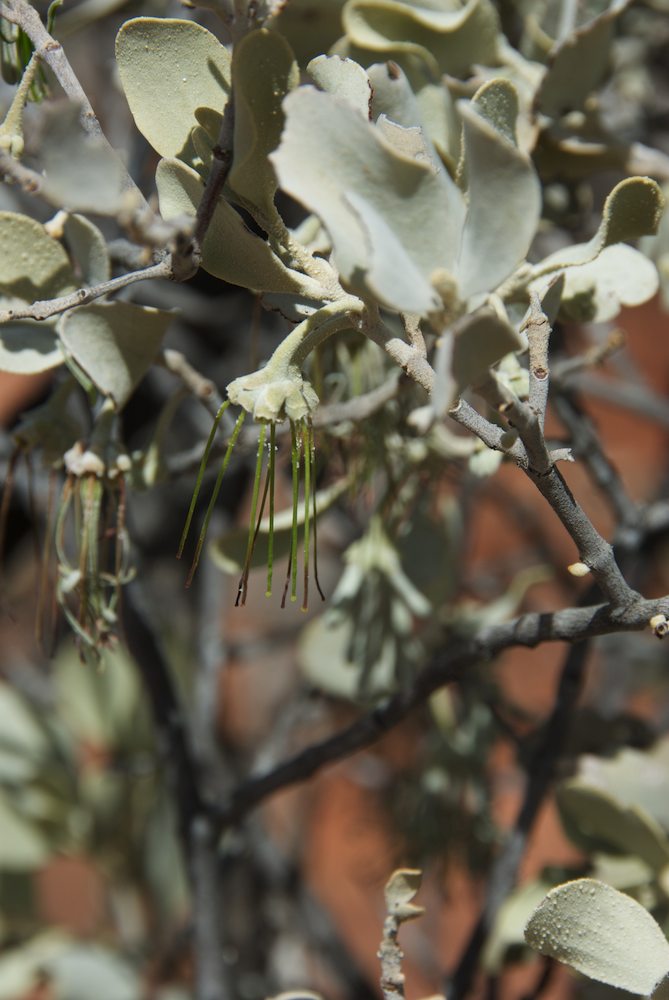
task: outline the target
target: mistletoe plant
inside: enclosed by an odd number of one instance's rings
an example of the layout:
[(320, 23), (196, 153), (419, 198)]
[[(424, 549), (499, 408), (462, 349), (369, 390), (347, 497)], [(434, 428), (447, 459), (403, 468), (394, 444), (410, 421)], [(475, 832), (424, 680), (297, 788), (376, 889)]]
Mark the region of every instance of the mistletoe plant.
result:
[[(126, 516), (143, 492), (187, 474), (196, 481), (178, 552), (185, 553), (211, 462), (222, 460), (202, 520), (188, 582), (198, 566), (223, 486), (238, 467), (251, 473), (249, 526), (213, 540), (214, 561), (239, 575), (237, 604), (247, 603), (251, 570), (266, 563), (266, 594), (273, 593), (275, 560), (288, 556), (281, 604), (324, 597), (317, 562), (319, 516), (346, 493), (357, 516), (329, 610), (305, 628), (298, 651), (308, 678), (328, 691), (321, 664), (344, 681), (328, 690), (373, 707), (339, 733), (212, 802), (214, 782), (197, 774), (179, 700), (134, 597), (125, 613), (134, 645), (180, 780), (179, 821), (196, 883), (228, 832), (268, 794), (372, 742), (439, 690), (508, 648), (564, 640), (577, 645), (597, 634), (649, 629), (660, 639), (667, 631), (669, 596), (646, 599), (629, 583), (618, 560), (621, 549), (638, 549), (667, 511), (633, 505), (593, 441), (579, 450), (598, 485), (606, 485), (617, 519), (616, 548), (596, 529), (558, 470), (573, 451), (544, 432), (552, 371), (563, 408), (565, 372), (599, 363), (619, 343), (615, 335), (555, 367), (550, 336), (570, 322), (604, 324), (655, 295), (667, 259), (661, 181), (669, 178), (666, 156), (643, 145), (623, 121), (627, 78), (610, 65), (613, 40), (630, 2), (495, 4), (490, 0), (207, 0), (216, 32), (187, 17), (132, 17), (115, 38), (118, 81), (137, 129), (156, 153), (155, 188), (143, 193), (107, 140), (60, 41), (52, 6), (46, 26), (29, 0), (0, 0), (0, 57), (4, 77), (17, 85), (0, 129), (0, 173), (7, 198), (0, 211), (0, 370), (51, 379), (54, 391), (16, 425), (0, 521), (7, 519), (12, 481), (39, 450), (49, 472), (39, 618), (45, 631), (50, 587), (86, 654), (96, 658), (120, 631), (121, 587), (133, 578), (134, 563)], [(457, 556), (463, 516), (441, 486), (447, 474), (491, 475), (502, 460), (516, 465), (548, 503), (576, 549), (569, 573), (592, 578), (601, 602), (514, 616), (525, 588), (542, 576), (537, 566), (487, 605), (467, 599)], [(274, 314), (268, 358), (246, 345), (217, 386), (167, 340), (180, 336), (167, 282), (186, 283), (202, 270)], [(155, 420), (151, 442), (129, 447), (130, 402), (156, 365), (180, 380)], [(165, 443), (190, 433), (178, 407), (190, 395), (207, 409), (206, 440), (180, 464)], [(513, 885), (521, 857), (516, 853), (496, 882), (457, 981), (465, 983), (503, 895), (496, 883)], [(646, 977), (609, 979), (659, 996), (667, 948)], [(617, 179), (591, 210), (592, 187), (579, 183), (607, 170)], [(560, 935), (536, 918), (530, 937), (560, 954)], [(52, 96), (25, 113), (46, 79)], [(631, 243), (654, 238), (648, 257)], [(202, 961), (220, 964), (220, 955), (209, 946)], [(234, 340), (247, 340), (240, 322)]]

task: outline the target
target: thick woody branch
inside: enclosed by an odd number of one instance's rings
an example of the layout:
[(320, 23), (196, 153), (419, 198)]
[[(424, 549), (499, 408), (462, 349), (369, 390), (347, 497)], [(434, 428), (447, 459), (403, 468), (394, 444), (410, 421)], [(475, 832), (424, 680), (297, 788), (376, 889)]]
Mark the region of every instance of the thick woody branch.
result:
[(650, 619), (659, 614), (669, 615), (669, 596), (656, 600), (638, 599), (635, 603), (616, 611), (608, 604), (563, 610), (551, 613), (528, 613), (503, 624), (487, 625), (483, 622), (479, 630), (466, 637), (454, 637), (443, 651), (435, 655), (429, 665), (420, 673), (411, 686), (397, 693), (344, 729), (325, 740), (311, 746), (266, 772), (252, 776), (241, 784), (216, 808), (218, 821), (222, 829), (236, 825), (259, 803), (282, 788), (309, 779), (324, 767), (373, 744), (440, 688), (459, 680), (474, 663), (490, 660), (506, 649), (519, 646), (532, 648), (544, 642), (562, 641), (576, 643), (590, 637), (616, 632), (641, 630), (649, 627)]

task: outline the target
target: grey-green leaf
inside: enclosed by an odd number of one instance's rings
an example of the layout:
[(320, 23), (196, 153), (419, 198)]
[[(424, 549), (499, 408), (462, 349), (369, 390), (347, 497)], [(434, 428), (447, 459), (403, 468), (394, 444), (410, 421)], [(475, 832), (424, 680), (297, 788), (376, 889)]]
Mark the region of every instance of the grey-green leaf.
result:
[(64, 358), (53, 325), (27, 320), (0, 325), (0, 370), (17, 374), (28, 375), (36, 374), (58, 366), (63, 363)]
[(669, 945), (656, 921), (638, 902), (605, 884), (591, 879), (580, 879), (552, 889), (532, 916), (526, 928), (525, 936), (528, 943), (542, 953), (566, 963), (576, 970), (598, 981), (639, 994), (649, 994), (669, 971)]
[(343, 21), (347, 37), (353, 45), (376, 52), (394, 53), (421, 58), (437, 76), (444, 72), (457, 77), (466, 74), (475, 62), (493, 66), (496, 62), (499, 25), (497, 14), (489, 0), (468, 0), (463, 6), (456, 9), (438, 9), (415, 5), (404, 0), (349, 0), (343, 11)]
[[(423, 314), (440, 305), (429, 279), (436, 267), (453, 267), (465, 208), (461, 193), (442, 168), (401, 154), (374, 125), (364, 120), (349, 104), (307, 86), (292, 93), (284, 103), (287, 121), (280, 146), (272, 157), (281, 187), (319, 216), (332, 239), (334, 261), (344, 281), (364, 294), (365, 286), (387, 307)], [(397, 281), (401, 271), (413, 276), (398, 286)]]
[(366, 119), (370, 117), (370, 109), (373, 93), (370, 79), (364, 69), (353, 60), (336, 55), (331, 56), (321, 55), (309, 62), (306, 70), (320, 89), (332, 94), (348, 103)]
[[(291, 293), (318, 300), (322, 291), (315, 281), (285, 266), (273, 252), (268, 244), (249, 230), (238, 213), (225, 200), (220, 200), (216, 207), (203, 244), (202, 267), (211, 274), (228, 282), (261, 292)], [(195, 215), (204, 189), (202, 181), (196, 171), (175, 159), (162, 159), (158, 166), (156, 177), (161, 213), (168, 220), (182, 215)]]
[(60, 243), (48, 235), (41, 224), (24, 215), (0, 210), (0, 294), (5, 294), (31, 303), (37, 300), (53, 298), (75, 288), (74, 278), (68, 256)]
[(118, 409), (122, 408), (154, 360), (168, 326), (173, 318), (171, 314), (155, 309), (118, 301), (110, 303), (88, 305), (65, 313), (59, 324), (59, 333), (64, 349), (90, 378), (100, 392), (112, 399)]
[(607, 792), (587, 784), (579, 778), (563, 782), (558, 791), (557, 800), (563, 822), (568, 833), (575, 842), (586, 849), (615, 854), (622, 853), (639, 858), (654, 871), (660, 871), (669, 864), (669, 839), (656, 821), (641, 807), (634, 805), (623, 805)]
[(248, 34), (235, 45), (232, 63), (232, 75), (235, 97), (233, 161), (228, 180), (231, 188), (247, 205), (258, 207), (267, 219), (275, 215), (274, 200), (276, 177), (267, 157), (279, 143), (284, 123), (284, 117), (281, 105), (286, 94), (299, 84), (299, 71), (288, 43), (277, 32), (261, 29)]
[(649, 300), (657, 292), (659, 285), (659, 276), (655, 265), (638, 251), (626, 244), (607, 246), (595, 260), (563, 272), (565, 280), (561, 309), (563, 315), (576, 322), (604, 322), (614, 319), (620, 312), (623, 306), (633, 307)]
[(214, 35), (192, 20), (140, 17), (127, 21), (121, 28), (116, 39), (116, 55), (122, 85), (137, 127), (160, 155), (178, 157), (191, 164), (196, 156), (188, 136), (196, 123), (195, 112), (200, 106), (222, 112), (228, 100), (230, 89), (230, 54)]
[(500, 361), (506, 354), (522, 348), (522, 340), (511, 325), (491, 309), (483, 308), (467, 316), (458, 325), (453, 347), (452, 371), (459, 394), (468, 386), (475, 386), (486, 374), (490, 366)]
[(66, 107), (58, 109), (47, 117), (41, 148), (45, 176), (41, 194), (54, 205), (72, 211), (94, 212), (98, 214), (111, 215), (117, 213), (122, 203), (124, 183), (126, 175), (125, 169), (119, 158), (111, 153), (108, 145), (102, 138), (87, 134), (81, 126), (79, 107), (71, 104)]
[(111, 277), (111, 265), (106, 240), (98, 228), (88, 219), (82, 215), (76, 214), (68, 216), (63, 229), (64, 237), (74, 263), (78, 266), (82, 285), (90, 287), (106, 281)]
[(460, 293), (463, 298), (496, 288), (525, 257), (537, 228), (541, 207), (541, 188), (532, 163), (508, 136), (515, 131), (515, 90), (509, 82), (501, 79), (486, 84), (481, 104), (461, 102), (459, 108), (464, 123), (464, 158), (466, 167), (468, 206), (457, 272)]
[(541, 275), (555, 272), (563, 268), (587, 263), (595, 259), (606, 247), (656, 233), (660, 222), (665, 204), (661, 189), (655, 181), (647, 177), (630, 177), (617, 184), (607, 198), (603, 209), (602, 220), (596, 234), (586, 243), (570, 245), (552, 254), (535, 268), (535, 274)]
[(555, 117), (567, 111), (581, 108), (586, 98), (602, 81), (611, 60), (611, 45), (617, 16), (630, 4), (631, 0), (614, 0), (604, 12), (571, 34), (550, 53), (548, 69), (540, 88), (537, 99), (539, 107), (548, 116)]

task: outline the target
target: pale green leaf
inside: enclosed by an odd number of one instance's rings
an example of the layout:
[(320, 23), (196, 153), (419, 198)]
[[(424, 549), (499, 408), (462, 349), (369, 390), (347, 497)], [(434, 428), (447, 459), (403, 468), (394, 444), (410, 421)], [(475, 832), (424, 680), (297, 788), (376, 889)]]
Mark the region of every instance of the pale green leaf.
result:
[(122, 85), (137, 127), (161, 156), (175, 156), (191, 164), (196, 156), (189, 137), (196, 122), (196, 109), (203, 107), (222, 112), (228, 100), (230, 89), (230, 54), (215, 36), (192, 20), (140, 17), (126, 22), (119, 31), (116, 43), (116, 55)]
[(392, 874), (385, 887), (384, 891), (387, 913), (401, 923), (422, 916), (425, 912), (423, 907), (416, 905), (412, 902), (420, 887), (423, 873), (417, 869), (398, 869)]
[(608, 246), (654, 234), (658, 229), (664, 207), (664, 200), (661, 189), (655, 181), (646, 177), (631, 177), (622, 181), (612, 190), (605, 202), (600, 225), (594, 237), (586, 243), (570, 245), (550, 255), (534, 269), (537, 276), (555, 272), (564, 268), (587, 263), (593, 260)]
[(114, 747), (131, 726), (136, 724), (136, 712), (139, 700), (139, 689), (137, 676), (134, 667), (125, 655), (119, 651), (108, 652), (105, 670), (81, 670), (81, 663), (77, 652), (73, 645), (65, 645), (53, 664), (56, 704), (58, 716), (79, 743), (101, 748)]
[(137, 975), (132, 968), (112, 951), (99, 945), (91, 943), (74, 943), (68, 948), (63, 950), (50, 958), (44, 965), (46, 973), (54, 980), (56, 997), (65, 1000), (89, 1000), (93, 997), (97, 1000), (137, 1000), (142, 991), (142, 985)]
[(451, 365), (458, 395), (468, 386), (474, 386), (484, 378), (490, 366), (500, 361), (506, 354), (522, 348), (522, 341), (516, 331), (510, 324), (491, 309), (483, 308), (465, 317), (458, 325), (457, 334), (454, 341)]
[(555, 117), (564, 112), (581, 108), (585, 100), (603, 80), (610, 63), (612, 50), (611, 46), (615, 25), (615, 20), (624, 9), (629, 6), (631, 0), (615, 0), (606, 11), (571, 34), (550, 53), (548, 69), (540, 88), (537, 99), (539, 107), (548, 116)]
[(609, 793), (588, 785), (577, 778), (562, 783), (557, 794), (557, 802), (566, 831), (575, 842), (589, 850), (594, 850), (615, 854), (623, 853), (638, 857), (655, 871), (662, 870), (669, 862), (669, 840), (666, 834), (652, 817), (643, 809), (635, 805), (625, 806), (618, 802)]
[(46, 963), (52, 959), (69, 945), (68, 937), (60, 931), (47, 931), (19, 947), (5, 949), (0, 957), (0, 1000), (14, 1000), (29, 993), (37, 988), (41, 978), (41, 971)]
[(154, 360), (168, 326), (173, 318), (171, 314), (155, 309), (118, 301), (110, 303), (88, 305), (65, 313), (59, 324), (59, 333), (63, 347), (102, 393), (112, 399), (118, 409), (122, 408)]
[(81, 215), (76, 214), (68, 216), (63, 229), (64, 238), (74, 263), (78, 268), (81, 285), (90, 287), (106, 281), (111, 277), (111, 267), (106, 240), (98, 228), (89, 220)]
[(71, 211), (93, 212), (97, 214), (110, 215), (116, 214), (121, 206), (126, 172), (121, 160), (111, 152), (107, 143), (100, 137), (92, 136), (83, 130), (80, 120), (80, 108), (71, 104), (50, 114), (47, 118), (41, 145), (43, 167), (45, 176), (40, 194), (53, 204)]
[(376, 52), (418, 56), (438, 75), (445, 73), (455, 76), (465, 75), (475, 63), (496, 64), (499, 22), (493, 5), (486, 0), (467, 0), (463, 7), (449, 10), (425, 3), (416, 5), (398, 0), (349, 0), (343, 11), (343, 23), (348, 38), (353, 45)]
[(37, 300), (53, 298), (75, 288), (74, 278), (68, 257), (61, 244), (47, 234), (43, 226), (27, 216), (7, 211), (0, 211), (0, 294), (6, 294), (30, 303)]
[(601, 982), (639, 994), (649, 994), (669, 971), (669, 945), (656, 921), (638, 902), (605, 884), (591, 879), (580, 879), (552, 889), (530, 919), (525, 934), (528, 943), (543, 954), (556, 958), (582, 973)]
[(395, 62), (371, 65), (366, 72), (372, 87), (372, 119), (377, 120), (383, 115), (398, 124), (406, 127), (418, 126), (423, 130), (426, 142), (432, 151), (434, 161), (438, 163), (438, 155), (450, 162), (452, 158), (452, 147), (459, 147), (461, 124), (456, 114), (453, 101), (447, 88), (419, 80), (419, 87), (415, 92), (403, 69)]
[(285, 95), (299, 84), (299, 71), (290, 47), (279, 33), (265, 29), (259, 29), (248, 34), (235, 45), (232, 63), (232, 75), (235, 99), (233, 161), (228, 180), (231, 188), (248, 206), (257, 206), (268, 219), (275, 213), (274, 202), (276, 179), (268, 158), (279, 142), (284, 123), (284, 117), (281, 105)]
[(23, 700), (10, 685), (3, 683), (0, 686), (0, 782), (12, 784), (22, 783), (34, 777), (44, 765), (45, 759), (49, 752), (49, 742), (43, 729), (28, 708)]
[(0, 370), (23, 375), (33, 375), (53, 368), (63, 363), (64, 357), (53, 326), (42, 322), (24, 320), (0, 325)]
[[(347, 652), (351, 645), (350, 624), (345, 618), (334, 620), (326, 614), (317, 616), (302, 629), (298, 642), (297, 661), (308, 682), (328, 695), (356, 702), (360, 695), (360, 667), (348, 659)], [(394, 689), (395, 658), (390, 647), (385, 647), (381, 656), (368, 672), (364, 691), (373, 696), (379, 696)]]
[(545, 881), (531, 881), (516, 889), (507, 896), (499, 910), (485, 945), (482, 957), (482, 964), (488, 973), (500, 972), (509, 951), (525, 944), (524, 932), (528, 920), (532, 913), (544, 898), (549, 888)]
[(308, 63), (307, 69), (308, 73), (319, 88), (347, 102), (366, 119), (370, 117), (370, 106), (374, 95), (370, 79), (364, 69), (355, 61), (336, 55), (332, 56), (320, 55)]
[[(368, 122), (348, 104), (306, 86), (289, 95), (284, 104), (287, 120), (281, 144), (272, 157), (281, 187), (320, 217), (332, 240), (334, 260), (344, 281), (358, 291), (367, 288), (387, 307), (424, 314), (440, 304), (430, 284), (430, 276), (439, 265), (448, 268), (454, 264), (464, 210), (462, 195), (443, 169), (401, 154), (374, 125)], [(411, 278), (397, 284), (403, 264), (411, 270)]]
[[(249, 230), (238, 213), (226, 201), (220, 200), (214, 212), (203, 245), (203, 267), (211, 274), (226, 281), (261, 292), (290, 293), (318, 299), (322, 290), (314, 281), (286, 267), (273, 252), (268, 244)], [(175, 159), (164, 159), (159, 162), (156, 177), (161, 213), (167, 220), (183, 215), (195, 215), (204, 189), (202, 181), (197, 172)]]
[[(25, 871), (39, 868), (46, 862), (51, 853), (51, 848), (45, 835), (40, 829), (38, 824), (28, 819), (18, 811), (7, 794), (0, 791), (0, 827), (2, 834), (0, 841), (0, 871)], [(0, 997), (2, 997), (0, 977)]]
[(516, 129), (519, 107), (518, 95), (514, 85), (507, 78), (499, 77), (491, 80), (482, 85), (471, 100), (472, 107), (505, 139), (513, 145), (517, 145)]
[[(499, 79), (486, 84), (480, 107), (475, 102), (458, 104), (464, 127), (464, 160), (466, 169), (468, 206), (457, 270), (460, 295), (465, 299), (477, 293), (494, 290), (525, 257), (536, 231), (541, 209), (541, 188), (531, 160), (509, 139), (509, 132), (514, 133), (516, 101), (514, 87), (507, 81)], [(491, 118), (500, 124), (500, 130), (491, 123)]]
[(635, 805), (643, 809), (657, 821), (665, 830), (669, 831), (669, 738), (660, 739), (651, 749), (641, 751), (628, 746), (609, 759), (588, 755), (579, 758), (577, 779), (587, 785), (607, 792), (624, 806)]
[(659, 276), (655, 265), (638, 251), (626, 244), (607, 246), (595, 260), (577, 267), (568, 268), (564, 273), (565, 281), (560, 312), (572, 321), (583, 322), (604, 322), (614, 319), (620, 312), (623, 306), (632, 307), (642, 304), (654, 296), (659, 286)]

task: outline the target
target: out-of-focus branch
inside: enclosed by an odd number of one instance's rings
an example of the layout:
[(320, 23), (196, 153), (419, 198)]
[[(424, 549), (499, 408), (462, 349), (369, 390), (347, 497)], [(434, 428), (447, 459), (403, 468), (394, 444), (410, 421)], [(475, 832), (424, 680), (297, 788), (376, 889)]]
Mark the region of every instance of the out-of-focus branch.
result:
[(37, 172), (26, 167), (6, 151), (0, 149), (0, 178), (5, 179), (10, 179), (20, 186), (25, 193), (33, 194), (39, 192), (43, 182), (43, 177)]
[(553, 403), (555, 410), (571, 435), (571, 443), (575, 456), (583, 461), (593, 480), (599, 488), (605, 501), (610, 505), (621, 524), (635, 524), (638, 512), (636, 504), (630, 499), (616, 470), (604, 452), (592, 422), (588, 415), (583, 409), (575, 393), (563, 389), (554, 394)]
[(459, 680), (474, 663), (490, 660), (504, 650), (519, 646), (532, 648), (544, 642), (561, 641), (577, 643), (594, 636), (625, 631), (637, 631), (649, 627), (650, 619), (658, 614), (669, 615), (669, 596), (654, 600), (638, 599), (634, 604), (616, 609), (609, 604), (525, 614), (505, 623), (486, 626), (484, 620), (479, 630), (466, 637), (453, 637), (443, 651), (435, 655), (430, 663), (417, 677), (412, 685), (390, 697), (346, 728), (321, 742), (308, 747), (269, 771), (249, 777), (224, 801), (216, 806), (218, 821), (223, 828), (235, 825), (256, 805), (282, 788), (308, 779), (324, 767), (372, 744), (406, 717), (414, 708), (423, 703), (439, 688)]
[(543, 727), (541, 737), (526, 767), (528, 778), (524, 798), (515, 823), (493, 865), (488, 882), (485, 903), (460, 960), (445, 990), (449, 1000), (460, 1000), (468, 994), (484, 947), (502, 905), (514, 888), (529, 836), (541, 806), (554, 780), (557, 764), (569, 733), (569, 725), (580, 693), (590, 643), (586, 640), (572, 645), (567, 653), (561, 674), (555, 703), (549, 718)]

